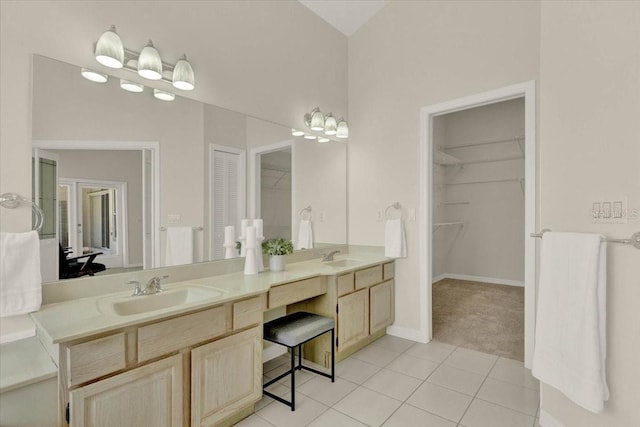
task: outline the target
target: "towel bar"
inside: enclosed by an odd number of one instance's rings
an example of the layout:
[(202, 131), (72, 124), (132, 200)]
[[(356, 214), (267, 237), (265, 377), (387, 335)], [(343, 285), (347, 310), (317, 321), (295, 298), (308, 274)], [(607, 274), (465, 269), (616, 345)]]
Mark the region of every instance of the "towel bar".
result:
[(35, 215), (35, 223), (33, 226), (33, 230), (40, 231), (44, 223), (44, 213), (40, 207), (36, 203), (29, 199), (21, 196), (15, 193), (5, 193), (0, 196), (0, 205), (6, 208), (13, 209), (17, 207), (23, 203), (27, 203), (31, 205), (32, 210)]
[[(636, 249), (640, 249), (640, 232), (636, 232), (628, 239), (617, 239), (605, 237), (603, 241), (609, 243), (617, 243), (630, 245), (636, 248)], [(530, 234), (530, 237), (541, 238), (546, 231), (552, 231), (548, 229), (544, 229), (539, 233), (534, 233)]]

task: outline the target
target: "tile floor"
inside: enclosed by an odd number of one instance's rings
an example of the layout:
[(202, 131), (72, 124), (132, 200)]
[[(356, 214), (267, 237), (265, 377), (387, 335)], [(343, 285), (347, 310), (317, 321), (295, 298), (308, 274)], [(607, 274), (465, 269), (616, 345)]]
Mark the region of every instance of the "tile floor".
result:
[[(242, 427), (255, 426), (297, 427), (302, 426), (326, 427), (355, 426), (499, 427), (538, 427), (539, 384), (521, 362), (435, 341), (426, 345), (390, 336), (385, 336), (336, 365), (336, 382), (332, 384), (329, 379), (304, 371), (296, 374), (296, 412), (291, 412), (290, 408), (267, 397), (256, 404), (256, 413), (237, 424)], [(273, 378), (288, 369), (289, 356), (282, 356), (264, 364), (265, 378)], [(289, 381), (288, 376), (269, 388), (274, 393), (290, 399)]]

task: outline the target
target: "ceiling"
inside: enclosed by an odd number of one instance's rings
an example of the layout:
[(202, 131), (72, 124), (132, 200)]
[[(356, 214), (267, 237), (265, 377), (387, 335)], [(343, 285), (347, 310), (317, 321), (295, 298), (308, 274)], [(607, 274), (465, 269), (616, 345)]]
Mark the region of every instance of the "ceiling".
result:
[(379, 11), (391, 0), (297, 0), (318, 15), (335, 28), (344, 34), (348, 37), (353, 34)]

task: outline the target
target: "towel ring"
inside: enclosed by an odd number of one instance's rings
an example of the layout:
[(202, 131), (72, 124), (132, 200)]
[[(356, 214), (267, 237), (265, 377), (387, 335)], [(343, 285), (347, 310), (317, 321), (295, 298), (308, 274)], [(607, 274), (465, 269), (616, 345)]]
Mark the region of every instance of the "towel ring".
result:
[(44, 213), (40, 207), (35, 203), (31, 200), (23, 197), (15, 193), (5, 193), (0, 196), (0, 205), (5, 208), (14, 209), (24, 203), (30, 204), (33, 212), (35, 216), (35, 221), (32, 230), (39, 231), (41, 230), (44, 223)]
[[(311, 205), (310, 205), (300, 210), (299, 215), (300, 219), (306, 220), (310, 220), (312, 217), (312, 209)], [(306, 213), (307, 217), (305, 219), (305, 215)]]
[(400, 217), (397, 219), (402, 219), (402, 210), (401, 206), (399, 202), (394, 202), (394, 203), (388, 206), (385, 210), (385, 219), (392, 219), (389, 214), (391, 209), (399, 213)]

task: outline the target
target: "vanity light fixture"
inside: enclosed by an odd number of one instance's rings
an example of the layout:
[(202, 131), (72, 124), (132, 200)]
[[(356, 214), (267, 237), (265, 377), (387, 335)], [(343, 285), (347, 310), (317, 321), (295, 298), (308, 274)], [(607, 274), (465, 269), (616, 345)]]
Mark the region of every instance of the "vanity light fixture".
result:
[(157, 89), (154, 89), (154, 97), (160, 100), (167, 101), (173, 101), (175, 98), (175, 94), (161, 90)]
[(348, 138), (349, 136), (348, 124), (347, 123), (342, 117), (338, 122), (337, 127), (336, 137), (339, 138)]
[(310, 140), (314, 140), (316, 139), (316, 135), (310, 134), (305, 134), (304, 137), (304, 139)]
[(104, 83), (108, 81), (108, 75), (103, 73), (97, 72), (93, 70), (86, 68), (81, 68), (81, 75), (85, 78), (93, 82), (100, 83)]
[(145, 87), (141, 84), (127, 80), (124, 79), (120, 79), (120, 87), (124, 90), (131, 92), (138, 93), (143, 92), (144, 88)]
[(116, 32), (115, 25), (111, 25), (110, 29), (103, 33), (98, 40), (95, 47), (95, 57), (98, 62), (110, 68), (123, 68), (125, 59), (124, 47), (120, 38)]
[(296, 136), (296, 137), (300, 136), (304, 136), (305, 135), (304, 131), (298, 130), (292, 128), (291, 132), (292, 136)]
[(182, 54), (184, 55), (179, 59), (174, 68), (172, 78), (173, 82), (173, 86), (179, 89), (184, 90), (193, 90), (194, 88), (195, 79), (193, 69), (190, 63), (187, 61), (186, 54)]
[(150, 39), (146, 45), (142, 50), (138, 58), (137, 69), (138, 73), (140, 76), (150, 80), (160, 80), (162, 77), (162, 61), (158, 52), (155, 48), (152, 41)]
[(330, 113), (324, 116), (318, 106), (309, 113), (305, 114), (304, 118), (304, 122), (307, 127), (314, 131), (320, 132), (324, 132), (325, 135), (334, 136), (334, 135), (338, 138), (348, 138), (348, 123), (342, 118), (338, 120)]
[(318, 137), (318, 142), (321, 143), (325, 143), (330, 142), (330, 139), (325, 137)]
[(165, 82), (180, 90), (193, 90), (195, 86), (195, 77), (192, 65), (187, 60), (186, 55), (182, 55), (175, 65), (163, 62), (151, 39), (140, 53), (124, 47), (113, 24), (107, 31), (102, 34), (95, 45), (95, 58), (101, 64), (111, 68), (119, 68), (136, 73), (145, 79)]

